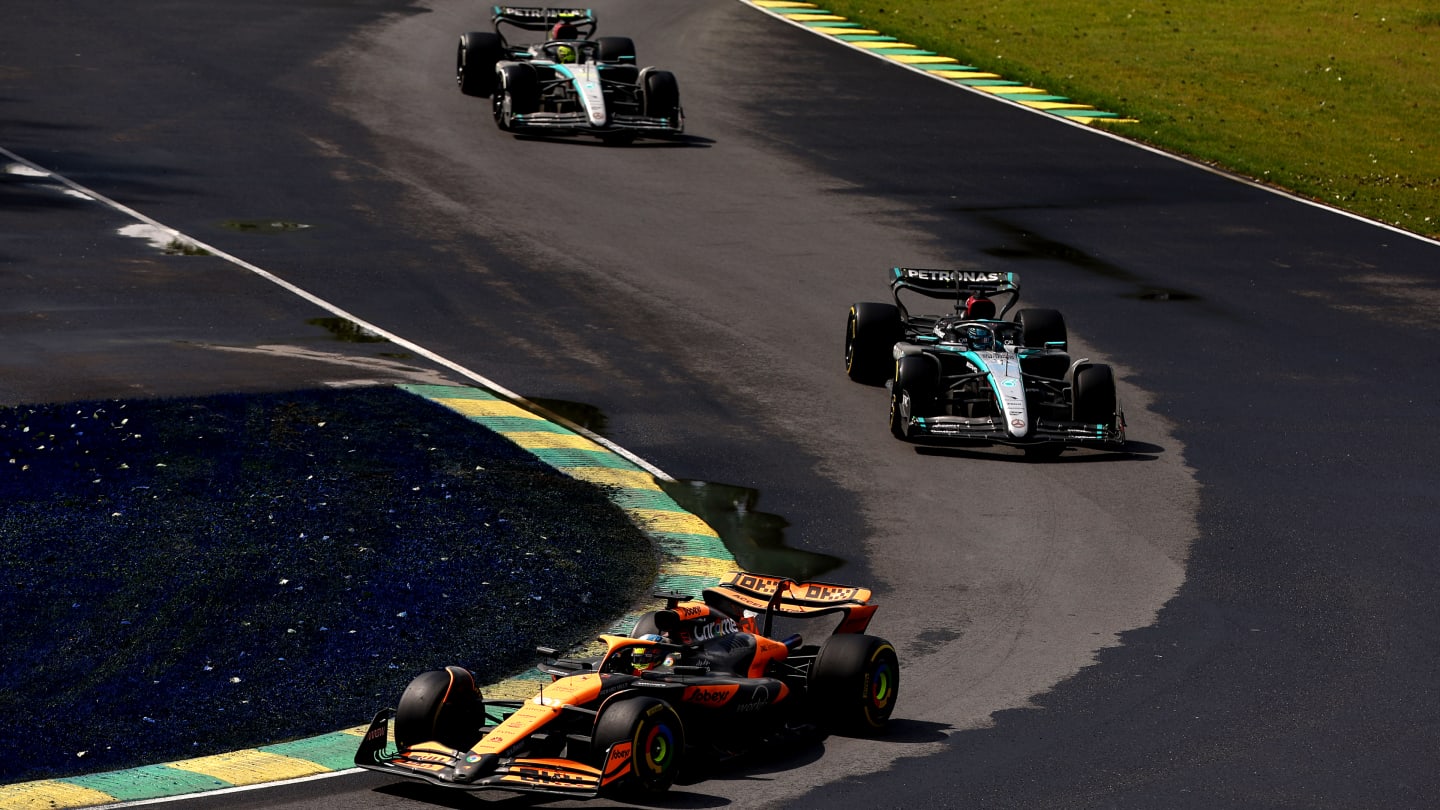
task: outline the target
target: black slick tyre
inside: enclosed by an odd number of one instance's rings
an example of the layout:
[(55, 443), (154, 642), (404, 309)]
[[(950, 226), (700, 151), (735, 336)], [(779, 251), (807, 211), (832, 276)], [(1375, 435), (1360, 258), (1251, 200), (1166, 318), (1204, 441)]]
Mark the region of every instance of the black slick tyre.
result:
[(1051, 309), (1028, 308), (1019, 310), (1015, 320), (1022, 328), (1024, 346), (1031, 348), (1042, 348), (1052, 343), (1058, 343), (1060, 348), (1065, 348), (1068, 343), (1068, 334), (1063, 317), (1059, 311)]
[(402, 695), (394, 719), (394, 735), (398, 746), (402, 749), (426, 742), (437, 741), (455, 750), (466, 751), (481, 738), (484, 719), (484, 709), (481, 695), (470, 672), (460, 666), (450, 666), (445, 669), (425, 672), (413, 679)]
[(456, 81), (462, 93), (472, 96), (489, 97), (495, 89), (496, 75), (495, 69), (503, 54), (503, 45), (498, 34), (487, 32), (469, 32), (461, 36), (457, 49), (456, 66)]
[(618, 64), (636, 64), (637, 58), (635, 46), (631, 38), (619, 36), (604, 36), (596, 38), (597, 60), (603, 63)]
[(1095, 364), (1080, 366), (1074, 373), (1072, 396), (1072, 417), (1074, 421), (1089, 424), (1112, 424), (1115, 420), (1117, 409), (1117, 395), (1113, 371), (1109, 365)]
[(503, 131), (514, 132), (517, 128), (516, 117), (535, 112), (539, 104), (539, 81), (534, 67), (527, 64), (508, 64), (499, 71), (500, 84), (495, 93), (493, 101), (493, 112), (497, 126)]
[(893, 369), (893, 346), (904, 336), (900, 313), (896, 305), (870, 302), (863, 302), (851, 305), (847, 321), (845, 344), (846, 371), (851, 380), (870, 385), (883, 384)]
[(656, 613), (652, 611), (641, 615), (635, 624), (630, 634), (631, 638), (639, 638), (646, 635), (660, 635), (661, 632), (656, 622), (655, 617)]
[(895, 365), (894, 379), (891, 385), (890, 410), (890, 430), (895, 437), (904, 440), (911, 440), (915, 437), (910, 424), (912, 418), (934, 415), (934, 393), (937, 370), (933, 360), (922, 354), (901, 356)]
[[(685, 736), (680, 717), (669, 704), (656, 698), (642, 696), (622, 698), (605, 704), (597, 715), (592, 736), (592, 754), (607, 778), (613, 774), (623, 774), (601, 790), (608, 795), (618, 796), (654, 794), (668, 790), (678, 776), (684, 752)], [(607, 748), (629, 742), (628, 751), (622, 744), (607, 758)]]
[(680, 103), (678, 83), (673, 73), (669, 71), (652, 69), (644, 71), (642, 79), (643, 111), (645, 116), (653, 118), (675, 119), (679, 116)]
[(854, 634), (840, 634), (828, 638), (821, 647), (809, 675), (808, 688), (815, 716), (827, 730), (833, 733), (871, 735), (884, 731), (895, 706), (899, 688), (899, 665), (897, 652), (890, 643), (878, 637)]

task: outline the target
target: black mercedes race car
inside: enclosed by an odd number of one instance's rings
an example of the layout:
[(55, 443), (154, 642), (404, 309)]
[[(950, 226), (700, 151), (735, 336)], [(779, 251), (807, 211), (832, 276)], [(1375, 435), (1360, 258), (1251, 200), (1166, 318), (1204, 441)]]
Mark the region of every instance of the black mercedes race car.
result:
[[(704, 765), (778, 742), (813, 739), (831, 731), (873, 735), (885, 729), (898, 697), (899, 665), (895, 648), (883, 639), (864, 634), (876, 608), (868, 589), (738, 572), (727, 581), (705, 590), (697, 602), (680, 595), (663, 595), (665, 608), (642, 615), (629, 636), (601, 635), (604, 652), (596, 658), (551, 660), (538, 667), (549, 679), (530, 700), (484, 700), (470, 672), (456, 665), (415, 677), (395, 708), (382, 710), (375, 717), (354, 758), (357, 766), (465, 790), (497, 789), (585, 797), (659, 792), (668, 789), (682, 772), (703, 773)], [(824, 636), (818, 644), (799, 633), (780, 634), (781, 623)]]
[[(902, 268), (892, 268), (891, 286), (894, 303), (856, 303), (850, 308), (845, 339), (846, 370), (852, 380), (890, 388), (890, 428), (896, 437), (911, 441), (1015, 445), (1037, 455), (1054, 455), (1075, 444), (1119, 448), (1125, 445), (1125, 422), (1111, 367), (1068, 355), (1068, 336), (1063, 316), (1053, 309), (1024, 308), (1006, 320), (1020, 298), (1019, 276), (1014, 273)], [(909, 307), (944, 300), (945, 312), (921, 315)]]
[[(494, 32), (471, 32), (461, 35), (457, 51), (456, 80), (464, 94), (492, 98), (494, 118), (501, 130), (516, 133), (596, 136), (611, 144), (629, 143), (638, 136), (657, 137), (683, 134), (684, 122), (677, 81), (671, 72), (651, 67), (638, 67), (634, 43), (629, 37), (592, 37), (598, 20), (590, 9), (493, 6), (492, 13)], [(512, 43), (506, 36), (506, 29), (544, 34), (530, 43)]]

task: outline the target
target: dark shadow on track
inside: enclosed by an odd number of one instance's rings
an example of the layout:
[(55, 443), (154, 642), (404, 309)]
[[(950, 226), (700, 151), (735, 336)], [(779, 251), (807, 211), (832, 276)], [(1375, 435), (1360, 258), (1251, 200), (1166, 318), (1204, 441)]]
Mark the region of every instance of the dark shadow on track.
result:
[(1123, 449), (1077, 448), (1065, 451), (1063, 455), (1052, 457), (1025, 454), (1023, 449), (1001, 445), (991, 446), (968, 446), (916, 445), (915, 452), (920, 455), (945, 456), (959, 458), (982, 459), (999, 462), (1042, 464), (1089, 464), (1131, 461), (1154, 461), (1165, 451), (1163, 447), (1142, 442), (1129, 441)]
[(608, 144), (601, 140), (583, 136), (548, 135), (543, 133), (512, 133), (512, 137), (516, 140), (562, 143), (571, 143), (578, 146), (599, 147), (613, 149), (664, 149), (687, 148), (708, 148), (716, 142), (714, 140), (698, 136), (685, 135), (662, 139), (640, 139), (628, 144)]

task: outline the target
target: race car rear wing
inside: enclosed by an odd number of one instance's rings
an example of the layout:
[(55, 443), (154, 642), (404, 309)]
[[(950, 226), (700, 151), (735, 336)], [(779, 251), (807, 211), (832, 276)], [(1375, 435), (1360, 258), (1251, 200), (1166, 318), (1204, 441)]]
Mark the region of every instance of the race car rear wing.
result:
[(736, 614), (746, 610), (765, 614), (765, 626), (761, 632), (769, 636), (773, 616), (806, 617), (841, 614), (843, 618), (834, 633), (863, 633), (879, 606), (872, 602), (872, 592), (866, 588), (818, 582), (798, 583), (788, 578), (736, 571), (729, 579), (703, 591), (704, 602)]
[(568, 23), (576, 27), (579, 37), (588, 39), (593, 33), (597, 24), (597, 18), (591, 9), (574, 7), (503, 6), (497, 5), (492, 7), (492, 21), (498, 34), (502, 24), (528, 31), (548, 31), (557, 23)]
[(1001, 319), (1018, 303), (1020, 290), (1019, 274), (1011, 272), (954, 270), (904, 267), (893, 267), (891, 287), (897, 306), (904, 312), (908, 310), (901, 298), (902, 291), (911, 291), (930, 298), (953, 300), (957, 312), (963, 309), (966, 300), (971, 296), (993, 298), (1002, 297), (1006, 299), (995, 317)]

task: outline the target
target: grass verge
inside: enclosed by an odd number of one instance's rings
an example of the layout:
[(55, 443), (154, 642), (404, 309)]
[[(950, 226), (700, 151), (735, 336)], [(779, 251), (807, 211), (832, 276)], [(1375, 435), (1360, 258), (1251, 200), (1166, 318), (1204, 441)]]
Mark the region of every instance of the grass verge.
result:
[(1440, 11), (1392, 2), (1317, 0), (1299, 4), (1257, 4), (1244, 0), (1176, 1), (1147, 4), (1109, 0), (1053, 0), (1043, 3), (996, 2), (963, 3), (952, 0), (826, 0), (823, 7), (850, 20), (973, 65), (1140, 121), (1111, 127), (1117, 133), (1269, 183), (1303, 196), (1428, 236), (1440, 237), (1440, 104)]

